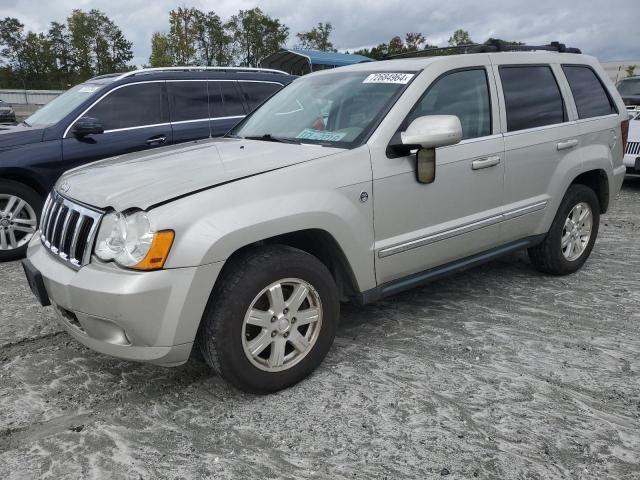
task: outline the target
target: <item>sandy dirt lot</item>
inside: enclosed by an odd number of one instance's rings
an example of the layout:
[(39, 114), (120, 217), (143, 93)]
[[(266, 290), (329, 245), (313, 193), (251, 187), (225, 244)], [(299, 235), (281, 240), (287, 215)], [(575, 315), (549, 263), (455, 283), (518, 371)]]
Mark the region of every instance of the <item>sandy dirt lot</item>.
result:
[(525, 255), (518, 254), (365, 307), (344, 306), (337, 341), (322, 367), (310, 378), (290, 390), (261, 398), (236, 392), (197, 361), (172, 370), (125, 362), (89, 351), (60, 330), (50, 311), (35, 304), (17, 263), (0, 265), (0, 479), (45, 478), (220, 479), (320, 478), (379, 479), (440, 478), (531, 479), (590, 478), (640, 479), (640, 180), (626, 182), (615, 209), (603, 218), (600, 237), (584, 270), (569, 277), (545, 277), (532, 269)]

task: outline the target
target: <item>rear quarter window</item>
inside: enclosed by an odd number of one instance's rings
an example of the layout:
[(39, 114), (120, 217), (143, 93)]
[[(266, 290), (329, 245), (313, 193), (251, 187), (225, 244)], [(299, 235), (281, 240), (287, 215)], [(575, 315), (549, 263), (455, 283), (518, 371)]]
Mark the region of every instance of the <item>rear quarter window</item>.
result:
[(592, 69), (586, 66), (563, 65), (562, 68), (570, 87), (577, 109), (579, 118), (581, 119), (607, 115), (617, 112), (611, 99), (600, 80)]
[(282, 88), (282, 85), (276, 83), (254, 82), (241, 82), (239, 84), (245, 95), (246, 101), (252, 111), (269, 97)]
[(561, 123), (566, 120), (566, 114), (563, 99), (555, 77), (549, 65), (537, 65), (527, 66), (501, 66), (499, 70), (505, 101), (508, 132)]

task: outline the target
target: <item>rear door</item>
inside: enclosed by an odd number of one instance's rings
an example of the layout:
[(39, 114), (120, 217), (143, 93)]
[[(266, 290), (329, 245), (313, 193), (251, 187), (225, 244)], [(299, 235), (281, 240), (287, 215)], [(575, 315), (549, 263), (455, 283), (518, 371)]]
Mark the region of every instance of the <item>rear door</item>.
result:
[(209, 117), (208, 84), (207, 80), (184, 80), (176, 81), (167, 81), (167, 90), (170, 112), (170, 116), (173, 134), (173, 142), (177, 143), (209, 137), (210, 133)]
[(98, 119), (104, 127), (104, 133), (76, 138), (72, 133), (73, 123), (66, 129), (62, 143), (63, 157), (69, 167), (108, 157), (136, 151), (150, 149), (172, 143), (172, 132), (169, 120), (169, 111), (164, 81), (150, 81), (123, 85), (106, 93), (81, 115)]
[(567, 178), (580, 172), (570, 170), (578, 168), (580, 162), (567, 157), (577, 155), (579, 141), (578, 128), (564, 101), (563, 86), (559, 81), (562, 75), (558, 65), (542, 64), (517, 64), (494, 58), (494, 70), (500, 93), (502, 121), (505, 149), (504, 220), (501, 234), (505, 242), (516, 240), (544, 232), (546, 227), (541, 223), (548, 208), (555, 209), (561, 198), (557, 198), (557, 192), (563, 189)]

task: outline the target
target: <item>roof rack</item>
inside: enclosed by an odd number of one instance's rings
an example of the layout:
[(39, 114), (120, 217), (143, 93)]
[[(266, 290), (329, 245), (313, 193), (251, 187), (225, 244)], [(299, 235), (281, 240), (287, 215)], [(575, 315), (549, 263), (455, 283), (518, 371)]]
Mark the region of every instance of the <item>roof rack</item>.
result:
[(280, 70), (265, 68), (243, 67), (228, 67), (206, 66), (179, 66), (175, 67), (159, 67), (139, 69), (120, 74), (115, 80), (117, 81), (132, 76), (143, 74), (158, 72), (185, 71), (221, 71), (244, 72), (288, 74), (285, 72)]
[(578, 54), (582, 53), (579, 48), (567, 47), (565, 44), (554, 41), (547, 45), (537, 46), (511, 43), (500, 40), (493, 39), (484, 44), (472, 44), (447, 47), (434, 47), (418, 51), (393, 55), (385, 57), (385, 59), (397, 59), (423, 57), (444, 56), (448, 55), (482, 53), (503, 52), (548, 51), (564, 53), (574, 53)]

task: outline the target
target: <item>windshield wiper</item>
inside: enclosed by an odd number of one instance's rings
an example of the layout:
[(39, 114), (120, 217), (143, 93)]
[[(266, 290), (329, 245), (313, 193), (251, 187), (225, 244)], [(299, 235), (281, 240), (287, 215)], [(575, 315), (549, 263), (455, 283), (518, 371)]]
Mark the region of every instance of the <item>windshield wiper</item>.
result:
[(271, 134), (265, 134), (261, 136), (250, 136), (244, 137), (245, 139), (254, 140), (268, 141), (273, 142), (293, 144), (300, 144), (301, 142), (297, 140), (288, 138), (271, 136)]
[(31, 126), (28, 122), (24, 121), (21, 122), (21, 123), (28, 127), (32, 127)]

